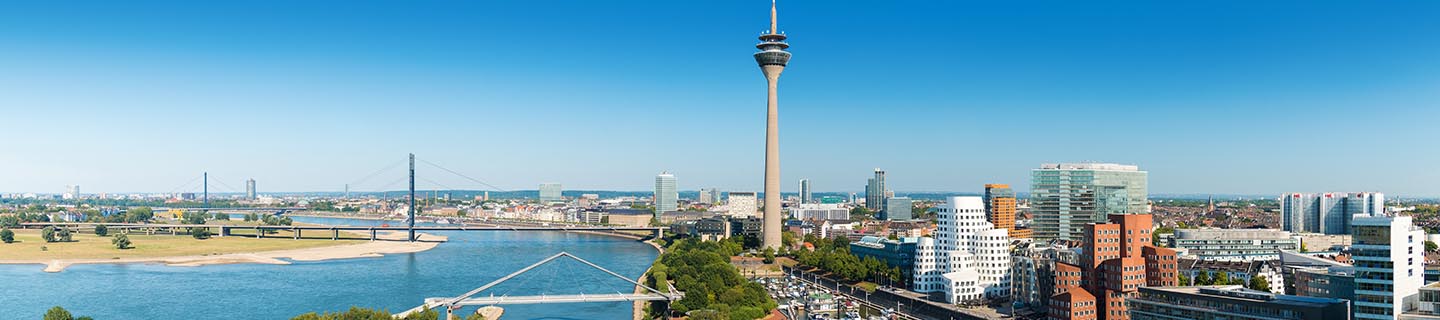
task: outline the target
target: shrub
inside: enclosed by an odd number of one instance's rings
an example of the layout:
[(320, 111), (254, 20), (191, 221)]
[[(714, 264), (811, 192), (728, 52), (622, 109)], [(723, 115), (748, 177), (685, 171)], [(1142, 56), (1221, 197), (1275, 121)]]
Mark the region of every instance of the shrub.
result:
[(100, 224), (102, 225), (96, 225), (94, 231), (97, 236), (101, 236), (102, 237), (107, 236), (108, 232), (108, 228), (106, 225)]
[(46, 226), (42, 231), (42, 238), (47, 242), (57, 242), (56, 233), (56, 229), (52, 226)]
[(0, 240), (8, 244), (14, 242), (14, 232), (7, 228), (3, 228), (5, 229), (0, 229)]
[(132, 244), (127, 235), (122, 233), (118, 235), (112, 239), (112, 244), (116, 246), (119, 249), (126, 249), (130, 248)]

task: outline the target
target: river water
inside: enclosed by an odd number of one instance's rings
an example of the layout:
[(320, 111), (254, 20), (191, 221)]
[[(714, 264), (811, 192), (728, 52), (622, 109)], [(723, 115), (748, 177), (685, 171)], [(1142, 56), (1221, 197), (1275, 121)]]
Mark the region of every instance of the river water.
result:
[[(639, 278), (658, 253), (647, 244), (616, 237), (556, 232), (434, 232), (449, 237), (449, 241), (429, 251), (409, 254), (393, 254), (380, 258), (362, 258), (275, 265), (238, 264), (195, 267), (172, 267), (156, 264), (74, 265), (59, 273), (44, 273), (42, 265), (0, 265), (0, 319), (39, 319), (48, 308), (59, 305), (78, 315), (88, 315), (100, 320), (135, 319), (286, 319), (310, 311), (337, 311), (356, 306), (402, 311), (420, 305), (424, 298), (458, 296), (554, 254), (565, 251), (630, 278)], [(632, 292), (634, 285), (564, 257), (487, 290), (483, 295), (523, 295)], [(504, 319), (631, 319), (631, 303), (596, 303), (527, 305), (506, 305)], [(387, 222), (347, 219), (295, 217), (296, 222), (341, 225), (375, 225)]]

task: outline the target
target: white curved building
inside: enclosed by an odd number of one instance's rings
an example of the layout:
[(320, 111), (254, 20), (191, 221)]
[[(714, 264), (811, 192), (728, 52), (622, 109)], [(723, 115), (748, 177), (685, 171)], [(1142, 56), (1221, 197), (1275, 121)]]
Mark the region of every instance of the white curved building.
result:
[(938, 209), (939, 222), (934, 237), (921, 238), (917, 245), (913, 290), (919, 292), (943, 292), (947, 302), (952, 303), (988, 298), (992, 299), (1008, 297), (1010, 289), (1010, 261), (1008, 232), (1004, 229), (997, 229), (987, 221), (982, 197), (958, 196), (949, 198), (947, 203)]

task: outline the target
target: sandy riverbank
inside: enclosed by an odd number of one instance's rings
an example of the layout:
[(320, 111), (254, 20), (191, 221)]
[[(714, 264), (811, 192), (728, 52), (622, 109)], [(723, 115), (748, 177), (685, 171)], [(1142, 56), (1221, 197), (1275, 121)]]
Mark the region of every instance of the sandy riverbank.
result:
[[(647, 315), (644, 309), (648, 302), (649, 301), (634, 301), (632, 304), (632, 320), (642, 320)], [(653, 247), (657, 252), (656, 262), (660, 259), (660, 255), (664, 255), (664, 248), (662, 247), (653, 240), (642, 241)], [(648, 279), (649, 267), (647, 267), (645, 274), (642, 274), (638, 281), (642, 284), (649, 280)], [(634, 289), (634, 293), (645, 293), (649, 291), (638, 285)]]
[[(210, 265), (247, 263), (284, 265), (292, 263), (284, 259), (296, 261), (313, 261), (373, 257), (378, 257), (388, 254), (422, 252), (430, 249), (447, 240), (445, 236), (418, 234), (418, 242), (405, 242), (405, 233), (393, 232), (381, 236), (382, 241), (377, 241), (355, 244), (299, 249), (246, 253), (234, 253), (230, 254), (112, 259), (65, 259), (43, 260), (0, 260), (0, 264), (44, 264), (44, 272), (60, 272), (71, 265), (85, 264), (161, 263), (170, 266), (184, 266), (188, 267)], [(275, 239), (275, 241), (285, 241), (285, 239)]]

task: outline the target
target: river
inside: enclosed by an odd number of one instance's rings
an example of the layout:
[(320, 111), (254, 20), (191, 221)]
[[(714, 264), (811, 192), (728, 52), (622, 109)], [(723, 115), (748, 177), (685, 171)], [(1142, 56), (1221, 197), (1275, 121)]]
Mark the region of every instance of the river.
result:
[[(555, 232), (434, 232), (449, 237), (449, 241), (429, 251), (409, 254), (394, 254), (379, 258), (363, 258), (275, 265), (242, 264), (195, 267), (172, 267), (154, 264), (75, 265), (59, 273), (44, 273), (41, 265), (0, 265), (0, 319), (39, 319), (49, 307), (60, 305), (78, 315), (88, 315), (100, 320), (145, 319), (286, 319), (310, 311), (337, 311), (356, 306), (402, 311), (420, 305), (425, 298), (460, 295), (563, 250), (633, 279), (639, 277), (658, 254), (647, 244), (616, 237)], [(481, 295), (522, 295), (631, 292), (633, 285), (572, 260), (562, 258), (496, 286)], [(504, 319), (631, 319), (631, 304), (626, 302), (570, 304), (506, 305)], [(375, 225), (388, 222), (350, 219), (295, 217), (296, 222), (338, 225)]]

